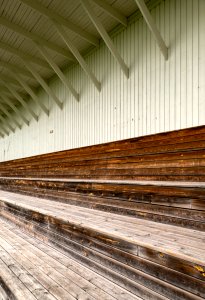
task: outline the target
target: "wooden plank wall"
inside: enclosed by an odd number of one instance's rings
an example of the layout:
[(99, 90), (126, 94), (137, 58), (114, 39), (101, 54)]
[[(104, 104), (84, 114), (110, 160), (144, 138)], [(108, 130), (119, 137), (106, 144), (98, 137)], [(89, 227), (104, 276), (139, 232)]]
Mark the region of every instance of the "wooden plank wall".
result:
[(58, 152), (5, 162), (0, 163), (0, 177), (7, 177), (60, 178), (106, 180), (131, 180), (194, 181), (205, 181), (205, 126), (201, 126), (188, 129), (153, 135), (104, 144), (93, 146)]

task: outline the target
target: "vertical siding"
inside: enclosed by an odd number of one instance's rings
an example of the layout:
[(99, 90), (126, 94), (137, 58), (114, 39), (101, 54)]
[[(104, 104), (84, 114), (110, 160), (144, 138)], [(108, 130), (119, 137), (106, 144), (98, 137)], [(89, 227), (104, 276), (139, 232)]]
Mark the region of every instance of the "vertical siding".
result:
[(64, 100), (64, 106), (61, 111), (43, 91), (39, 91), (39, 100), (49, 104), (51, 109), (49, 117), (41, 112), (38, 123), (31, 119), (29, 127), (24, 125), (22, 130), (16, 129), (16, 132), (0, 140), (0, 161), (4, 160), (99, 143), (193, 126), (205, 124), (205, 0), (165, 0), (152, 10), (152, 14), (169, 49), (169, 60), (165, 61), (158, 48), (143, 19), (141, 18), (132, 22), (124, 31), (120, 32), (113, 37), (114, 43), (130, 69), (130, 78), (127, 80), (107, 48), (103, 43), (97, 50), (89, 54), (86, 59), (88, 64), (102, 83), (102, 91), (99, 93), (79, 66), (74, 66), (67, 71), (66, 75), (80, 94), (80, 101), (78, 102), (68, 93), (58, 79), (54, 80), (50, 85), (60, 99)]

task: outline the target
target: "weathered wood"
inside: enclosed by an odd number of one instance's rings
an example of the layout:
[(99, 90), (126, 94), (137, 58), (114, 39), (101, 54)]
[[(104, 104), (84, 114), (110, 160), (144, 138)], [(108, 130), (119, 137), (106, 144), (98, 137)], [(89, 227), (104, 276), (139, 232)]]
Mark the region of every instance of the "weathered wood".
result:
[(38, 177), (59, 177), (82, 178), (120, 179), (143, 180), (176, 180), (203, 181), (205, 177), (205, 154), (204, 150), (205, 142), (204, 126), (192, 129), (179, 131), (173, 133), (153, 135), (149, 137), (144, 137), (100, 145), (49, 154), (42, 155), (34, 157), (11, 161), (0, 164), (0, 176), (15, 176)]
[[(0, 227), (0, 257), (14, 275), (20, 278), (25, 288), (37, 299), (94, 299), (195, 300), (205, 299), (205, 142), (205, 126), (103, 144), (36, 156), (0, 163)], [(12, 262), (10, 267), (8, 261)]]
[[(40, 242), (33, 239), (17, 230), (12, 226), (0, 220), (1, 227), (0, 234), (0, 242), (1, 240), (0, 252), (1, 258), (8, 263), (10, 260), (11, 268), (16, 274), (19, 279), (25, 283), (35, 296), (38, 299), (98, 299), (99, 296), (101, 300), (123, 299), (126, 295), (126, 299), (131, 300), (140, 300), (139, 298), (131, 294), (125, 290), (108, 281), (99, 275), (80, 265), (73, 260), (66, 257), (59, 252)], [(116, 296), (114, 297), (109, 294), (111, 290), (115, 290), (112, 294)], [(43, 284), (44, 288), (39, 288), (39, 284)], [(26, 276), (29, 277), (30, 285), (28, 280), (26, 280)], [(52, 259), (51, 252), (55, 258)], [(105, 286), (109, 284), (109, 289)], [(48, 292), (44, 292), (46, 287)], [(16, 298), (19, 299), (27, 299), (25, 298)], [(58, 261), (56, 261), (56, 257), (58, 257)], [(94, 284), (98, 282), (98, 286)]]

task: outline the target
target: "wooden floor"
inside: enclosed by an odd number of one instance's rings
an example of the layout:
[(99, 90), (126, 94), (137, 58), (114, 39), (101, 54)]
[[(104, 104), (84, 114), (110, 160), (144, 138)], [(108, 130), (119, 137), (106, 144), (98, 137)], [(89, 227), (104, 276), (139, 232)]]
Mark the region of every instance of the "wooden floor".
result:
[[(3, 278), (5, 286), (12, 286), (12, 293), (10, 290), (10, 299), (32, 300), (33, 299), (45, 300), (64, 299), (111, 299), (142, 299), (133, 295), (127, 291), (70, 258), (53, 248), (23, 232), (13, 225), (0, 219), (0, 279)], [(3, 292), (0, 287), (0, 299), (7, 299)]]
[[(57, 216), (58, 220), (69, 223), (76, 227), (80, 226), (88, 230), (97, 230), (97, 232), (103, 235), (108, 236), (114, 240), (125, 241), (133, 246), (129, 250), (132, 254), (136, 254), (138, 250), (138, 245), (152, 249), (163, 253), (170, 254), (184, 260), (192, 262), (201, 265), (205, 265), (205, 232), (200, 232), (190, 229), (164, 224), (162, 224), (146, 220), (129, 217), (95, 210), (94, 214), (92, 210), (86, 208), (44, 199), (39, 199), (34, 197), (0, 191), (0, 203), (11, 205), (16, 205), (20, 208), (37, 212), (41, 214), (55, 218)], [(4, 214), (2, 210), (2, 216)]]

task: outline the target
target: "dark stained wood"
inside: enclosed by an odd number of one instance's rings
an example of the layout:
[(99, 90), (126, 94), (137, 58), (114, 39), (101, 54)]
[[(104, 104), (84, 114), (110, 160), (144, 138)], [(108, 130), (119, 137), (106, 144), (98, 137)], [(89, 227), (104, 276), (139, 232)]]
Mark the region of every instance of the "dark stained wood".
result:
[(19, 159), (0, 163), (0, 261), (4, 275), (0, 275), (2, 279), (2, 298), (10, 294), (17, 297), (11, 288), (9, 277), (11, 271), (18, 291), (21, 285), (28, 295), (37, 299), (83, 299), (194, 300), (205, 299), (205, 126), (142, 137)]
[(39, 177), (91, 178), (129, 180), (159, 180), (204, 181), (205, 175), (205, 131), (203, 126), (190, 129), (138, 138), (77, 149), (65, 151), (28, 158), (6, 162), (0, 164), (0, 176), (12, 176)]

